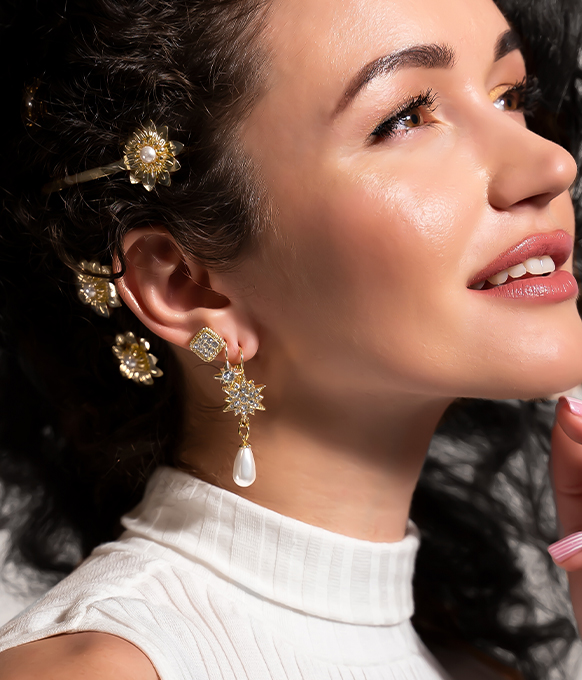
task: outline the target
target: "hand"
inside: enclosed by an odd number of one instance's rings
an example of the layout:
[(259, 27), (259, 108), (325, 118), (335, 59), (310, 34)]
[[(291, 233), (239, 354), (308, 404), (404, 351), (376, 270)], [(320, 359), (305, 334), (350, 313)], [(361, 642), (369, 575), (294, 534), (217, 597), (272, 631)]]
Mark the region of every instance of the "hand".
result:
[(556, 420), (552, 435), (552, 468), (558, 515), (562, 529), (561, 534), (566, 537), (549, 547), (549, 551), (556, 564), (569, 572), (570, 592), (579, 630), (582, 630), (582, 401), (568, 397), (561, 397), (556, 410)]

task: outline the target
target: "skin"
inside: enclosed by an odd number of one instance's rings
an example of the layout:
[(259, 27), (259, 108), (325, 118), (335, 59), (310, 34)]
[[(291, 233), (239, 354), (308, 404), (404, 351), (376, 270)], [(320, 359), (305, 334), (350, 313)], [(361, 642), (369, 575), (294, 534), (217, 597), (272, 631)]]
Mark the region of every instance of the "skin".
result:
[[(509, 26), (490, 0), (467, 5), (460, 0), (447, 0), (436, 8), (426, 1), (308, 2), (274, 3), (265, 40), (273, 57), (265, 92), (241, 131), (242, 143), (262, 175), (275, 217), (273, 227), (234, 272), (207, 272), (177, 250), (162, 225), (132, 232), (125, 243), (129, 268), (119, 287), (126, 302), (151, 329), (174, 344), (186, 374), (193, 408), (181, 458), (185, 469), (282, 513), (353, 537), (378, 541), (397, 541), (404, 535), (410, 500), (431, 436), (445, 409), (456, 397), (531, 398), (566, 389), (582, 379), (582, 328), (573, 299), (556, 305), (490, 298), (467, 288), (469, 280), (502, 251), (534, 233), (575, 229), (568, 189), (576, 174), (575, 163), (566, 151), (526, 130), (523, 114), (500, 106), (499, 95), (525, 76), (523, 60), (517, 49), (495, 63), (494, 45)], [(220, 386), (186, 348), (191, 337), (205, 324), (227, 339), (231, 360), (242, 346), (250, 378), (265, 385), (265, 411), (254, 418), (252, 440), (260, 476), (252, 487), (242, 490), (232, 483), (231, 469), (238, 442), (233, 414), (199, 413), (199, 403), (221, 406)], [(416, 43), (446, 43), (457, 53), (453, 68), (409, 69), (375, 79), (339, 116), (332, 116), (354, 74), (370, 60)], [(438, 108), (418, 127), (373, 145), (369, 134), (406, 98), (429, 88), (438, 93)]]
[[(286, 515), (365, 540), (396, 541), (404, 535), (410, 501), (430, 438), (445, 409), (455, 397), (530, 398), (566, 389), (582, 379), (582, 328), (573, 299), (556, 305), (492, 298), (466, 288), (471, 278), (501, 252), (533, 233), (575, 229), (568, 189), (575, 176), (575, 163), (566, 151), (526, 130), (523, 114), (499, 107), (498, 94), (525, 77), (523, 60), (517, 49), (495, 63), (494, 46), (508, 24), (489, 0), (469, 4), (448, 0), (435, 7), (425, 1), (311, 2), (274, 3), (266, 37), (273, 58), (265, 93), (242, 129), (242, 142), (261, 172), (275, 215), (273, 227), (233, 273), (207, 272), (174, 248), (162, 226), (131, 232), (125, 244), (130, 267), (120, 286), (126, 302), (152, 330), (176, 345), (190, 389), (192, 427), (183, 444), (184, 468)], [(228, 340), (231, 360), (242, 346), (250, 378), (265, 385), (265, 412), (254, 417), (252, 439), (260, 478), (244, 491), (233, 485), (230, 472), (238, 442), (233, 414), (198, 414), (198, 404), (221, 405), (220, 387), (186, 348), (191, 337), (206, 324)], [(416, 43), (447, 43), (457, 53), (454, 67), (443, 69), (408, 69), (376, 79), (339, 117), (332, 116), (354, 73), (374, 58)], [(407, 98), (429, 87), (438, 93), (438, 107), (423, 126), (371, 145), (370, 132)]]
[[(258, 168), (274, 212), (273, 226), (233, 272), (209, 272), (180, 252), (162, 224), (131, 231), (125, 242), (128, 270), (118, 286), (125, 302), (151, 330), (172, 343), (187, 377), (187, 429), (181, 449), (181, 467), (278, 512), (349, 536), (372, 541), (398, 541), (404, 536), (411, 498), (433, 431), (448, 405), (457, 397), (532, 398), (555, 393), (582, 382), (582, 326), (573, 300), (542, 304), (485, 296), (467, 288), (470, 279), (503, 251), (531, 234), (561, 229), (574, 234), (573, 212), (568, 190), (576, 175), (575, 163), (566, 151), (527, 130), (523, 114), (504, 105), (503, 92), (522, 80), (526, 70), (518, 50), (495, 62), (493, 48), (508, 24), (490, 0), (389, 0), (291, 0), (272, 4), (265, 38), (272, 59), (265, 91), (241, 129), (241, 143)], [(221, 412), (221, 386), (211, 378), (218, 366), (206, 367), (187, 349), (189, 341), (202, 326), (210, 326), (226, 339), (231, 360), (243, 349), (248, 377), (265, 385), (265, 411), (252, 419), (252, 443), (258, 470), (257, 482), (245, 490), (235, 486), (230, 473), (238, 445), (235, 417)], [(452, 68), (410, 68), (374, 79), (338, 116), (333, 115), (352, 77), (370, 60), (417, 43), (447, 43), (456, 54)], [(434, 112), (421, 111), (421, 123), (385, 141), (373, 140), (369, 134), (403, 102), (430, 88), (439, 95)], [(568, 475), (581, 469), (582, 426), (578, 424), (555, 439), (554, 460), (562, 460)], [(582, 493), (565, 510), (558, 487), (558, 507), (565, 520), (582, 516)], [(582, 598), (574, 603), (582, 618)], [(9, 680), (28, 678), (16, 671)]]
[[(567, 405), (561, 400), (557, 407), (555, 424), (552, 435), (552, 453), (551, 470), (562, 536), (582, 531), (582, 416), (571, 412)], [(579, 628), (582, 629), (582, 553), (578, 553), (558, 565), (567, 571), (570, 584), (570, 593)]]

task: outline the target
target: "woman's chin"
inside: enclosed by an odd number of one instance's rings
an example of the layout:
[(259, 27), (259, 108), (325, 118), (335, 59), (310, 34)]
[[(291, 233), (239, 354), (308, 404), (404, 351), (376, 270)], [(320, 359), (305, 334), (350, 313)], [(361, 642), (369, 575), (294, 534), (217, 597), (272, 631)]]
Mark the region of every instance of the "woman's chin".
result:
[(481, 395), (486, 398), (503, 399), (515, 398), (524, 400), (550, 397), (571, 390), (582, 383), (582, 324), (577, 312), (561, 322), (539, 326), (536, 333), (530, 328), (525, 336), (514, 338), (511, 348), (499, 353), (499, 360), (495, 366), (491, 365), (491, 372), (484, 382), (485, 394)]
[(582, 366), (575, 366), (572, 370), (551, 375), (540, 375), (521, 380), (517, 380), (512, 384), (499, 385), (484, 391), (475, 397), (479, 398), (499, 400), (508, 399), (530, 400), (539, 399), (557, 399), (559, 395), (570, 391), (582, 384)]

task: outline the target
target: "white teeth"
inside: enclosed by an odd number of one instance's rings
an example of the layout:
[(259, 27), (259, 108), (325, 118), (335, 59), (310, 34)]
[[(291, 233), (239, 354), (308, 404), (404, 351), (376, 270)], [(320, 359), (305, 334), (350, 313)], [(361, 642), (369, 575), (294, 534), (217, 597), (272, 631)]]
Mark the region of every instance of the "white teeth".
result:
[[(511, 267), (507, 270), (509, 274), (512, 278), (519, 278), (525, 275), (528, 271), (524, 264), (519, 264)], [(529, 272), (532, 273), (534, 272)]]
[(531, 258), (525, 261), (524, 265), (528, 273), (536, 275), (544, 274), (549, 273), (555, 270), (555, 265), (551, 257), (547, 256), (539, 258)]
[[(509, 278), (516, 279), (521, 277), (528, 273), (534, 275), (541, 275), (553, 272), (556, 268), (554, 261), (550, 256), (543, 256), (528, 259), (522, 263), (518, 264), (500, 272), (488, 278), (487, 281), (495, 286), (505, 283)], [(483, 281), (470, 287), (479, 290), (483, 288), (485, 282)]]
[(508, 269), (498, 273), (487, 279), (487, 281), (493, 285), (498, 285), (502, 284), (506, 282), (509, 276)]
[(524, 264), (530, 274), (538, 275), (543, 273), (543, 264), (540, 258), (529, 258)]

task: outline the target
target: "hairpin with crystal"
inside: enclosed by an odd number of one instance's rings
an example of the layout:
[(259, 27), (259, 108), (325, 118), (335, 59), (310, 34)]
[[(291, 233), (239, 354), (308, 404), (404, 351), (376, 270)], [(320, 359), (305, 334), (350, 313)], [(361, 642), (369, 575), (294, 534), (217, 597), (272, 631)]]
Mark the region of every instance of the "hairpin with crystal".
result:
[(81, 260), (79, 264), (82, 271), (76, 274), (76, 282), (78, 297), (85, 305), (90, 305), (95, 312), (101, 316), (109, 318), (110, 314), (110, 309), (122, 306), (115, 286), (109, 279), (112, 274), (111, 266), (102, 266), (96, 261), (87, 262), (86, 260)]
[(163, 186), (170, 186), (171, 182), (170, 174), (180, 169), (180, 165), (175, 156), (181, 153), (184, 147), (181, 142), (168, 140), (168, 126), (156, 126), (151, 120), (144, 126), (136, 130), (125, 144), (123, 158), (108, 165), (98, 167), (76, 174), (66, 176), (45, 185), (42, 190), (46, 195), (77, 184), (126, 171), (130, 172), (130, 181), (134, 184), (141, 183), (147, 191), (152, 191), (157, 182)]
[(153, 378), (161, 377), (164, 373), (160, 368), (156, 366), (158, 360), (154, 355), (149, 352), (150, 348), (149, 342), (143, 338), (137, 338), (132, 331), (126, 333), (116, 335), (116, 345), (111, 348), (119, 362), (120, 373), (126, 378), (138, 383), (149, 385), (153, 385)]

